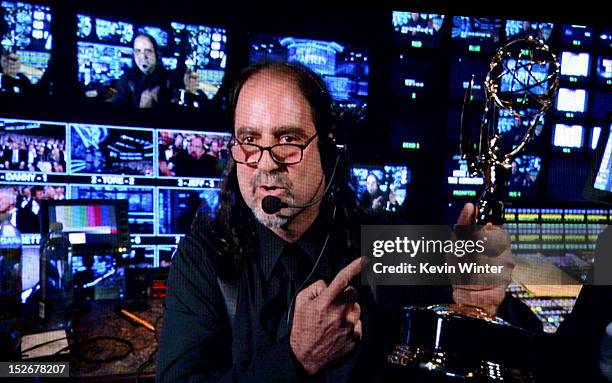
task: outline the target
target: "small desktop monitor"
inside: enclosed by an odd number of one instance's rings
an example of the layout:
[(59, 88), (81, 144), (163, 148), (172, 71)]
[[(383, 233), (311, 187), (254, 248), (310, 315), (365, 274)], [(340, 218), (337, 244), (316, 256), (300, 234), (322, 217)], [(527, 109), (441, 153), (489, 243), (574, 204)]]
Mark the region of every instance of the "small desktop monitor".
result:
[(72, 245), (74, 254), (120, 254), (130, 250), (130, 235), (128, 223), (128, 209), (126, 200), (42, 200), (39, 215), (41, 226), (41, 238), (45, 238), (52, 223), (58, 222), (63, 225), (63, 232), (67, 234)]
[(393, 33), (395, 43), (401, 46), (416, 48), (438, 48), (443, 30), (445, 15), (439, 14), (422, 13), (399, 11), (392, 11), (392, 17)]
[(18, 95), (19, 94), (30, 95), (34, 93), (43, 94), (49, 94), (49, 81), (41, 81), (48, 68), (53, 46), (53, 38), (51, 30), (52, 12), (50, 6), (27, 2), (0, 0), (0, 48), (2, 60), (0, 62), (0, 94)]
[(610, 48), (612, 48), (612, 27), (602, 27), (598, 36), (599, 45), (603, 47)]
[(607, 85), (612, 85), (612, 56), (599, 56), (597, 59), (596, 75), (596, 79), (599, 83)]
[(569, 45), (577, 47), (588, 46), (592, 45), (595, 37), (594, 28), (590, 26), (566, 24), (561, 26), (560, 42), (566, 45)]
[(509, 198), (528, 198), (533, 196), (536, 192), (538, 178), (542, 168), (542, 159), (540, 156), (528, 154), (523, 154), (514, 158), (511, 167), (511, 173), (508, 185)]
[(561, 151), (565, 153), (580, 151), (584, 148), (585, 136), (585, 128), (581, 125), (573, 125), (558, 123), (554, 125), (554, 128), (552, 142), (554, 150)]
[(507, 40), (511, 40), (519, 38), (525, 38), (531, 36), (546, 42), (550, 39), (554, 27), (554, 23), (544, 22), (537, 22), (525, 20), (506, 20), (505, 27), (505, 35)]
[[(520, 118), (513, 115), (507, 110), (501, 109), (499, 112), (497, 124), (497, 131), (501, 138), (501, 144), (503, 152), (508, 152), (518, 145), (525, 135), (532, 123), (533, 118)], [(532, 148), (542, 143), (540, 137), (541, 137), (545, 120), (545, 116), (540, 116), (534, 129), (534, 135), (529, 145)], [(527, 109), (524, 113), (531, 115), (536, 111)]]
[(249, 62), (253, 63), (265, 61), (292, 62), (298, 62), (309, 68), (322, 77), (337, 106), (345, 110), (365, 107), (367, 103), (370, 64), (368, 51), (364, 48), (335, 41), (328, 41), (288, 36), (276, 36), (259, 34), (251, 37), (249, 51)]
[(560, 88), (556, 100), (556, 109), (559, 114), (564, 114), (568, 117), (581, 116), (587, 111), (587, 103), (588, 91), (584, 89), (578, 89)]
[[(78, 79), (85, 97), (92, 100), (109, 102), (122, 106), (139, 108), (164, 107), (174, 105), (197, 108), (201, 107), (203, 102), (214, 97), (222, 84), (227, 63), (226, 49), (227, 39), (227, 31), (223, 28), (204, 25), (194, 25), (171, 21), (144, 23), (120, 17), (104, 17), (88, 14), (77, 14), (76, 23), (78, 70)], [(139, 63), (135, 59), (133, 47), (137, 37), (143, 34), (147, 35), (144, 48), (153, 49), (157, 53)], [(147, 81), (156, 83), (149, 86), (142, 86), (145, 71)], [(143, 97), (144, 91), (149, 91), (148, 95), (153, 97)], [(134, 84), (139, 84), (137, 90)]]
[(356, 164), (352, 167), (351, 172), (355, 183), (358, 203), (360, 208), (367, 213), (374, 214), (385, 212), (399, 212), (408, 197), (408, 185), (410, 184), (411, 176), (410, 169), (404, 165), (394, 165), (390, 164), (376, 165), (364, 165)]
[(580, 53), (564, 51), (561, 55), (561, 64), (560, 73), (562, 77), (571, 79), (569, 81), (579, 81), (587, 79), (590, 75), (591, 61), (591, 54), (584, 52), (580, 52)]
[(452, 22), (453, 22), (451, 36), (455, 46), (462, 50), (466, 50), (473, 53), (486, 52), (492, 51), (499, 46), (502, 24), (502, 20), (493, 18), (483, 18), (463, 16), (454, 16)]

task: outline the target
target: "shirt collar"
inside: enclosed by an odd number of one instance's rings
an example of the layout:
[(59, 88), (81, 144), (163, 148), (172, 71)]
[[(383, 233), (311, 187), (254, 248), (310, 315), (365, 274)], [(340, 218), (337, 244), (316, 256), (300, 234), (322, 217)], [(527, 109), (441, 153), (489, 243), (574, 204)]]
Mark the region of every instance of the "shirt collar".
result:
[[(258, 221), (256, 221), (255, 230), (259, 244), (259, 250), (258, 262), (264, 274), (267, 282), (269, 280), (273, 270), (283, 251), (292, 244), (279, 237), (273, 232)], [(314, 261), (318, 257), (322, 247), (324, 238), (324, 233), (317, 219), (298, 240), (293, 243), (297, 246)]]

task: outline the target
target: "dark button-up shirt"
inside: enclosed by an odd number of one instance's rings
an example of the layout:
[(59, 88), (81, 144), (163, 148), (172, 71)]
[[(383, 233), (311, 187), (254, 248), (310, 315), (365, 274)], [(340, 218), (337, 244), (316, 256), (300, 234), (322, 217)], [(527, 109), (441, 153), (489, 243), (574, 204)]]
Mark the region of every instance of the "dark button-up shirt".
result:
[[(165, 320), (158, 353), (157, 378), (163, 382), (178, 381), (201, 382), (207, 381), (242, 382), (306, 381), (315, 382), (372, 381), (379, 372), (387, 352), (400, 327), (385, 311), (389, 306), (375, 304), (373, 295), (367, 286), (358, 286), (359, 300), (362, 311), (363, 338), (355, 350), (339, 363), (314, 376), (308, 376), (292, 353), (289, 343), (289, 330), (288, 311), (298, 291), (321, 278), (329, 284), (339, 270), (358, 255), (348, 253), (331, 238), (323, 250), (326, 234), (316, 222), (297, 242), (288, 243), (257, 222), (255, 229), (258, 245), (257, 257), (247, 260), (237, 284), (237, 305), (234, 320), (230, 322), (218, 281), (214, 252), (201, 233), (195, 232), (187, 235), (180, 244), (174, 258), (168, 280)], [(320, 260), (313, 274), (305, 281), (320, 255)], [(441, 302), (436, 297), (432, 302)]]

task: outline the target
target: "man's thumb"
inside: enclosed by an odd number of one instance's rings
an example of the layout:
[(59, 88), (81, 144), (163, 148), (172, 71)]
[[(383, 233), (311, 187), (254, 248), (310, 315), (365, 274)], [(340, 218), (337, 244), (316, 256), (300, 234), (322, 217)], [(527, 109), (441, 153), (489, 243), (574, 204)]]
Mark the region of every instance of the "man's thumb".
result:
[(457, 221), (457, 225), (472, 225), (476, 223), (477, 208), (471, 203), (466, 203), (463, 208)]

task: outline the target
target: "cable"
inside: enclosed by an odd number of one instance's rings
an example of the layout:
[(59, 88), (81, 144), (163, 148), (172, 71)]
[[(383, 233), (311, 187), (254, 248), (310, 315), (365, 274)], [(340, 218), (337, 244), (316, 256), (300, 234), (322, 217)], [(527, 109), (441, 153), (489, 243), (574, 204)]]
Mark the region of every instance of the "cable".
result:
[[(158, 345), (151, 353), (147, 359), (142, 363), (141, 363), (137, 369), (135, 377), (135, 383), (139, 383), (139, 378), (145, 369), (154, 359), (158, 350)], [(159, 345), (159, 340), (158, 336), (159, 332), (158, 329), (158, 325), (159, 321), (163, 318), (164, 314), (162, 313), (155, 319), (154, 324), (155, 329), (154, 336), (155, 340)]]

